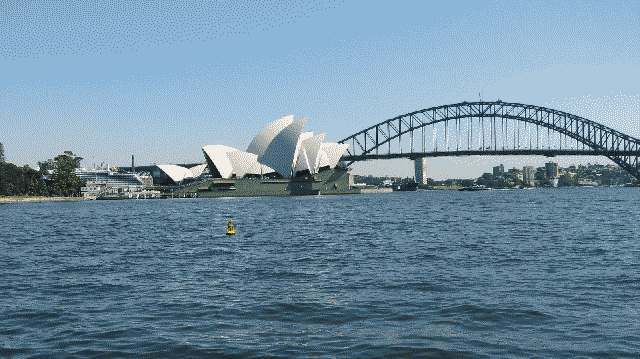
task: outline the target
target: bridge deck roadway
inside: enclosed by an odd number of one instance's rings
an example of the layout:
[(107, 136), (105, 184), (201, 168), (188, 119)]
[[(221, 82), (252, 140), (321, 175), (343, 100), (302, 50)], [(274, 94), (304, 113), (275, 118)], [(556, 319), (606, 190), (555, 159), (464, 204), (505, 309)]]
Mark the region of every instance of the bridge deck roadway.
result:
[(393, 159), (402, 158), (415, 159), (425, 157), (447, 157), (470, 156), (529, 155), (539, 155), (548, 157), (565, 156), (640, 156), (640, 151), (609, 151), (587, 150), (555, 150), (533, 149), (520, 149), (518, 150), (469, 150), (447, 151), (415, 152), (384, 154), (378, 154), (372, 153), (361, 155), (346, 155), (341, 158), (342, 161), (350, 162), (380, 159)]

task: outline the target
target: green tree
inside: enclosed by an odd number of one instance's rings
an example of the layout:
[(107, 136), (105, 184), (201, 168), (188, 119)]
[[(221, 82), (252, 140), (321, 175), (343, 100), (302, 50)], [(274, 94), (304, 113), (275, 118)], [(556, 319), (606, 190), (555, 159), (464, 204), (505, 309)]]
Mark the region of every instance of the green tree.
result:
[(24, 181), (24, 187), (23, 194), (30, 195), (48, 195), (49, 191), (43, 177), (40, 172), (26, 165), (21, 168)]
[(0, 164), (0, 195), (44, 195), (48, 194), (47, 186), (39, 172), (27, 166), (19, 167), (11, 163), (4, 162)]
[(463, 187), (470, 187), (474, 185), (475, 181), (476, 180), (470, 179), (463, 179), (460, 181), (460, 185)]
[(64, 196), (72, 196), (80, 194), (80, 189), (83, 185), (83, 181), (75, 174), (75, 169), (79, 167), (82, 158), (75, 155), (70, 151), (65, 151), (64, 153), (54, 158), (53, 163), (53, 171), (51, 179), (56, 194)]
[(14, 164), (6, 162), (4, 151), (4, 146), (0, 142), (0, 195), (48, 195), (49, 191), (48, 187), (41, 172), (33, 169), (28, 166), (19, 167)]
[(577, 180), (576, 176), (572, 176), (568, 174), (564, 174), (559, 177), (558, 184), (558, 186), (562, 187), (575, 186), (577, 185)]

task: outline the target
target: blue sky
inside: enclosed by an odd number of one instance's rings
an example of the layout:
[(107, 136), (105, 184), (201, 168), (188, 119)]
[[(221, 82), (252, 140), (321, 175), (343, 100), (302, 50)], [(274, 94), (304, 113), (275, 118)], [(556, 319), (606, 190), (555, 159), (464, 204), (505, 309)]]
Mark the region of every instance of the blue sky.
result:
[[(139, 163), (202, 162), (200, 147), (205, 144), (225, 144), (243, 148), (265, 123), (286, 114), (309, 117), (308, 128), (326, 132), (329, 139), (337, 140), (381, 120), (418, 109), (482, 97), (550, 106), (595, 120), (640, 138), (640, 2), (556, 2), (379, 2), (365, 1), (167, 2), (131, 3), (122, 1), (88, 2), (0, 2), (0, 142), (5, 144), (8, 161), (31, 164), (69, 149), (85, 157), (85, 165), (102, 162), (125, 165), (134, 152)], [(499, 162), (509, 167), (544, 163), (546, 158), (476, 157), (429, 160), (430, 177), (475, 177)], [(370, 162), (353, 166), (355, 173), (411, 175), (411, 163), (404, 160)], [(561, 163), (606, 161), (602, 159), (562, 158)]]

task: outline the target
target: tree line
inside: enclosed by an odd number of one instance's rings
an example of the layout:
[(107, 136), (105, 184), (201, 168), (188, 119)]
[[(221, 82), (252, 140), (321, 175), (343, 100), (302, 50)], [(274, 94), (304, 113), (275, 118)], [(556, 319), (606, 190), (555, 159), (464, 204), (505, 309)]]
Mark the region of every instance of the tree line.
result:
[(66, 151), (52, 159), (49, 159), (38, 163), (38, 169), (34, 169), (27, 165), (22, 166), (18, 166), (12, 163), (6, 162), (4, 147), (0, 142), (0, 196), (34, 195), (43, 196), (75, 196), (80, 194), (80, 189), (84, 184), (82, 180), (75, 174), (75, 169), (79, 167), (82, 158), (77, 156), (72, 151)]

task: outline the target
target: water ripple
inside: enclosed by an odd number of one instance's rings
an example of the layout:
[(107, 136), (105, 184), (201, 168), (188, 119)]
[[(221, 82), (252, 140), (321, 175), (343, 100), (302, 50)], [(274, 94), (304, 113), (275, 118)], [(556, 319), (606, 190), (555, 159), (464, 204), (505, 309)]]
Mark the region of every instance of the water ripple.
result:
[[(586, 190), (576, 189), (542, 189), (534, 191), (493, 191), (477, 194), (449, 191), (293, 198), (241, 198), (210, 200), (118, 201), (0, 205), (0, 357), (78, 357), (185, 358), (340, 357), (360, 358), (407, 357), (439, 358), (548, 357), (637, 357), (640, 347), (640, 312), (637, 307), (640, 290), (639, 222), (634, 219), (640, 194), (635, 188)], [(230, 239), (223, 231), (229, 214), (237, 221), (238, 234)]]

